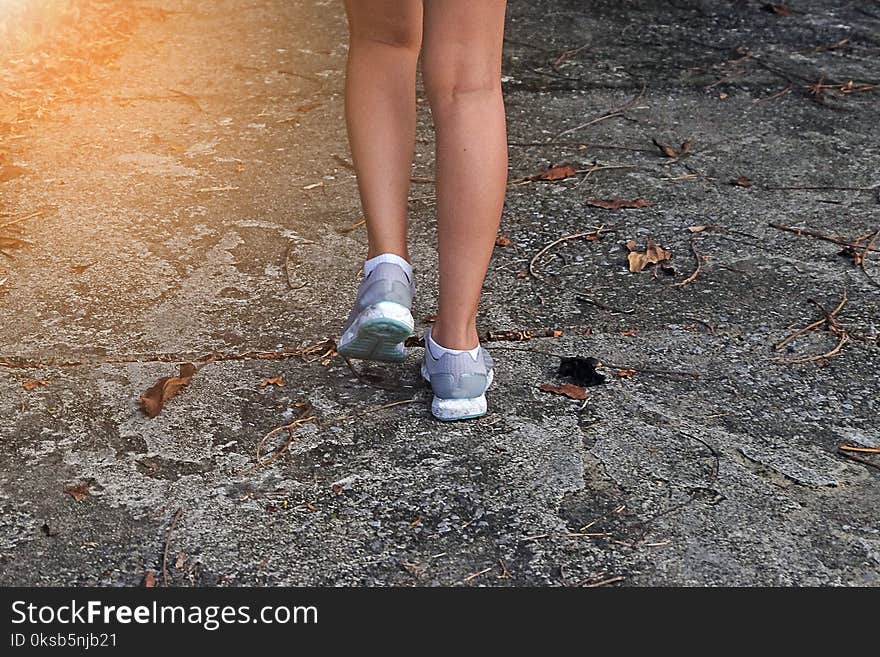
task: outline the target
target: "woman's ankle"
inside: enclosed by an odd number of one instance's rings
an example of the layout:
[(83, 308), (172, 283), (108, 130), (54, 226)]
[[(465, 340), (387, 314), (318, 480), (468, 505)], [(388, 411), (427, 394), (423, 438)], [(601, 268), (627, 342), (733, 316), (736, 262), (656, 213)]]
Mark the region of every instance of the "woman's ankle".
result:
[(457, 350), (469, 350), (479, 345), (479, 339), (478, 334), (474, 325), (458, 326), (448, 326), (439, 319), (431, 327), (431, 338), (438, 345), (448, 349)]

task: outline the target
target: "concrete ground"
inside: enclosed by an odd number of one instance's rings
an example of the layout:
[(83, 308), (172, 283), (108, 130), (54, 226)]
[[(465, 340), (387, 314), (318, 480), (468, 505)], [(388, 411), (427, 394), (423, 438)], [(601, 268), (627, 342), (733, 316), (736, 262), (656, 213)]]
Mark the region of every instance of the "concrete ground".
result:
[[(486, 283), (480, 326), (499, 367), (487, 418), (450, 426), (432, 420), (418, 375), (419, 347), (402, 368), (355, 362), (359, 376), (317, 344), (337, 335), (357, 284), (365, 242), (349, 160), (342, 110), (345, 23), (340, 1), (149, 0), (173, 13), (140, 23), (115, 66), (102, 69), (91, 94), (59, 106), (6, 145), (25, 174), (0, 184), (6, 218), (48, 209), (22, 225), (28, 245), (0, 264), (0, 583), (7, 585), (138, 585), (150, 578), (173, 585), (880, 585), (879, 455), (859, 449), (880, 447), (878, 349), (880, 253), (867, 250), (863, 270), (834, 243), (773, 228), (770, 221), (851, 240), (880, 230), (879, 91), (857, 85), (880, 83), (880, 5), (802, 0), (775, 12), (761, 1), (511, 1), (504, 64), (512, 178), (498, 247)], [(434, 311), (436, 290), (431, 119), (422, 91), (411, 213), (419, 330)], [(607, 380), (581, 401), (538, 390), (543, 383), (562, 383), (559, 356), (596, 357)], [(155, 380), (215, 353), (155, 420), (141, 414), (137, 399)], [(318, 420), (295, 428), (287, 451), (261, 467), (255, 456), (262, 437), (308, 407)], [(628, 240), (641, 250), (648, 238), (672, 252), (671, 269), (628, 272)], [(847, 300), (830, 332), (819, 326), (776, 351), (774, 344), (817, 319), (836, 307), (845, 289)], [(556, 182), (522, 181), (554, 164), (572, 164), (583, 172)], [(650, 200), (649, 207), (613, 211), (590, 206), (589, 199)], [(616, 229), (596, 239), (567, 239), (528, 262), (556, 239), (604, 225)], [(263, 443), (264, 462), (289, 439), (284, 431)], [(837, 354), (801, 364), (778, 362), (830, 352), (845, 337)], [(666, 157), (652, 139), (677, 151), (690, 139), (689, 153)], [(516, 342), (508, 330), (539, 336)]]

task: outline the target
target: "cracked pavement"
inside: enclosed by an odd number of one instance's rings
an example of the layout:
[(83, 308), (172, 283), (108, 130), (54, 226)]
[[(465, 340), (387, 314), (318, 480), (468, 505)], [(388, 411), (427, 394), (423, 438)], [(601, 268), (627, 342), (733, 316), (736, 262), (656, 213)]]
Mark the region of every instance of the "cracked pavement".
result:
[[(29, 173), (1, 184), (3, 209), (17, 214), (52, 205), (55, 210), (30, 222), (0, 294), (0, 583), (7, 585), (140, 585), (147, 570), (159, 574), (167, 541), (170, 585), (410, 585), (574, 586), (618, 578), (623, 585), (880, 585), (879, 455), (848, 458), (838, 446), (880, 447), (877, 417), (880, 289), (833, 244), (771, 228), (769, 221), (853, 238), (880, 229), (878, 92), (841, 93), (846, 82), (880, 83), (880, 8), (822, 0), (803, 0), (788, 17), (750, 1), (510, 2), (504, 66), (512, 178), (501, 230), (512, 244), (498, 247), (485, 285), (481, 331), (564, 329), (561, 337), (487, 343), (498, 365), (487, 418), (449, 426), (432, 421), (418, 373), (418, 347), (403, 367), (358, 363), (359, 379), (337, 358), (236, 358), (208, 363), (155, 420), (143, 417), (136, 400), (157, 378), (176, 374), (175, 363), (208, 355), (299, 349), (337, 335), (354, 294), (366, 248), (353, 173), (349, 171), (342, 102), (346, 26), (339, 1), (149, 0), (175, 13), (140, 25), (115, 67), (102, 72), (98, 93), (60, 107), (11, 144), (15, 162)], [(410, 212), (419, 328), (435, 310), (433, 187), (414, 183)], [(557, 377), (558, 355), (598, 357), (609, 380), (581, 402), (537, 390)], [(791, 366), (773, 360), (827, 353), (838, 341), (829, 331), (808, 332), (777, 353), (775, 343), (821, 316), (809, 298), (833, 309), (845, 288), (848, 301), (838, 318), (855, 337), (833, 358)], [(322, 422), (299, 426), (287, 454), (254, 471), (257, 443), (272, 428), (287, 423), (306, 400)], [(626, 241), (650, 238), (672, 252), (675, 275), (628, 272)], [(431, 118), (420, 88), (416, 177), (432, 176)], [(616, 167), (555, 182), (516, 182), (559, 163)], [(597, 241), (565, 240), (536, 262), (542, 280), (526, 275), (530, 259), (555, 239), (602, 225), (616, 228)], [(613, 212), (586, 205), (591, 198), (649, 199), (651, 207)], [(675, 146), (692, 139), (691, 154), (665, 158), (651, 140)], [(89, 495), (78, 503), (64, 488), (88, 481)], [(819, 80), (840, 86), (815, 97), (807, 87)], [(704, 257), (699, 277), (682, 287), (697, 258)], [(47, 380), (50, 384), (25, 392), (27, 380)], [(730, 184), (742, 175), (754, 181), (748, 188)], [(258, 385), (282, 375), (284, 387)]]

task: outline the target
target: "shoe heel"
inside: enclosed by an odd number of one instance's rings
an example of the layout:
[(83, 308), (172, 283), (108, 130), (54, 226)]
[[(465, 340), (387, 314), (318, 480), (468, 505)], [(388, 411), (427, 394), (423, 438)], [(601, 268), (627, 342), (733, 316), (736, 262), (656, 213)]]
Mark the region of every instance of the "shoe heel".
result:
[(414, 322), (410, 310), (403, 305), (392, 302), (381, 302), (365, 309), (358, 317), (347, 332), (342, 336), (337, 350), (340, 355), (350, 358), (388, 362), (403, 362), (408, 354), (403, 344), (405, 340), (413, 334)]
[(477, 418), (486, 415), (487, 411), (487, 401), (484, 393), (478, 397), (459, 399), (445, 399), (434, 396), (431, 407), (432, 416), (441, 421), (453, 421)]

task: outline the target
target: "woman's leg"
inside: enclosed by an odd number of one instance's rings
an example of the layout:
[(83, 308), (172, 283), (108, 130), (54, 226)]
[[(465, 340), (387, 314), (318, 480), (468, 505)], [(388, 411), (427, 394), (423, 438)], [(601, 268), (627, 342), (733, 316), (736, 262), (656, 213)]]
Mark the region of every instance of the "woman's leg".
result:
[(507, 149), (505, 116), (501, 88), (501, 60), (506, 0), (424, 0), (424, 30), (422, 60), (423, 79), (434, 119), (436, 135), (436, 172), (440, 286), (438, 316), (431, 333), (436, 343), (450, 349), (470, 349), (478, 344), (475, 322), (483, 282), (496, 237), (505, 195), (507, 176)]
[(345, 94), (345, 108), (349, 140), (367, 225), (370, 258), (388, 252), (408, 259), (406, 240), (408, 194), (412, 167), (416, 118), (415, 91), (416, 71), (422, 32), (422, 0), (345, 0), (350, 35)]

